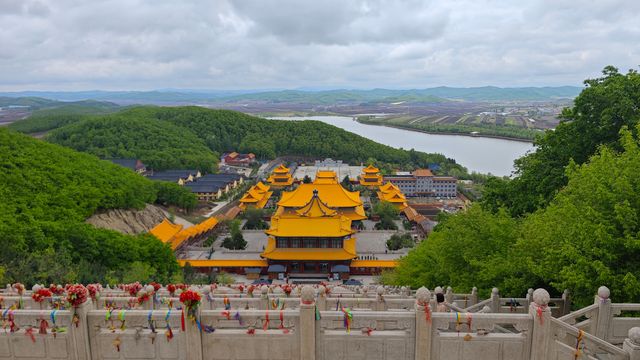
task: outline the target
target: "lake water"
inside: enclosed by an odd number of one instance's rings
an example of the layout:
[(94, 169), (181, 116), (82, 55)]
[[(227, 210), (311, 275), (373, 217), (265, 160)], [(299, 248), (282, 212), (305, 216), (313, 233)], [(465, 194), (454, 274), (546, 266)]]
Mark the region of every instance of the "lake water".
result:
[(335, 116), (311, 116), (309, 117), (275, 117), (271, 119), (286, 120), (316, 120), (333, 125), (383, 144), (398, 148), (408, 149), (412, 148), (419, 151), (442, 154), (464, 166), (471, 172), (489, 173), (500, 176), (510, 175), (513, 170), (513, 161), (528, 152), (533, 150), (533, 144), (526, 142), (489, 138), (442, 134), (430, 134), (394, 128), (364, 124), (354, 121), (351, 117)]

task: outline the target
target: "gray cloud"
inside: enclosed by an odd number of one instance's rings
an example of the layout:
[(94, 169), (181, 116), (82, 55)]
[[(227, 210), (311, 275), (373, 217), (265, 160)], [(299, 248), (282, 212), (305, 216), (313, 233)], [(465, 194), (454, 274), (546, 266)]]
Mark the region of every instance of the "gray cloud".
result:
[(401, 1), (380, 0), (328, 1), (207, 1), (117, 0), (95, 1), (65, 0), (0, 0), (0, 90), (43, 89), (73, 89), (241, 88), (350, 87), (384, 87), (403, 88), (445, 85), (456, 86), (496, 85), (507, 86), (580, 84), (583, 78), (597, 76), (604, 65), (613, 64), (624, 70), (637, 67), (640, 62), (640, 2), (617, 0), (535, 0), (515, 2), (507, 0)]

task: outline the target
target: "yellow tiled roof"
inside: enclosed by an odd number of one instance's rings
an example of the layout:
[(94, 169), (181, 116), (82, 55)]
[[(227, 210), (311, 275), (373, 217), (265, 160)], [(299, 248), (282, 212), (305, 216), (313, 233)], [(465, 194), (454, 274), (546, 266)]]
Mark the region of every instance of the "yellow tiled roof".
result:
[(240, 203), (240, 208), (244, 210), (248, 205), (252, 205), (258, 208), (263, 208), (266, 204), (271, 196), (273, 192), (268, 191), (270, 187), (260, 182), (250, 188), (243, 196), (239, 201)]
[(380, 172), (380, 170), (372, 165), (370, 165), (363, 169), (363, 172), (366, 174), (376, 174)]
[(161, 223), (149, 231), (152, 234), (165, 243), (170, 243), (173, 250), (179, 247), (184, 241), (201, 235), (212, 229), (217, 225), (218, 221), (216, 218), (211, 217), (200, 223), (184, 230), (182, 225), (172, 224), (169, 220), (165, 218), (162, 223)]
[(320, 170), (322, 171), (317, 171), (316, 176), (313, 182), (313, 184), (338, 184), (339, 182), (337, 176), (337, 174), (333, 171), (324, 171)]
[(361, 206), (362, 202), (360, 199), (359, 192), (351, 192), (344, 189), (341, 185), (336, 183), (337, 184), (302, 184), (294, 191), (283, 193), (281, 199), (278, 203), (279, 206), (290, 207), (300, 207), (305, 205), (312, 196), (314, 190), (318, 190), (320, 199), (331, 207), (335, 207), (339, 208), (348, 207)]
[(164, 218), (162, 222), (149, 231), (150, 233), (165, 243), (171, 240), (183, 227), (182, 225), (176, 224), (171, 223), (168, 219)]
[(275, 174), (279, 174), (279, 175), (283, 174), (287, 174), (289, 173), (289, 169), (288, 168), (283, 165), (285, 164), (281, 164), (275, 169), (274, 169), (273, 173)]
[(348, 235), (354, 232), (351, 228), (351, 221), (348, 217), (339, 215), (328, 217), (318, 217), (312, 218), (284, 215), (279, 216), (273, 216), (271, 220), (271, 228), (264, 232), (270, 235), (288, 237), (339, 237)]

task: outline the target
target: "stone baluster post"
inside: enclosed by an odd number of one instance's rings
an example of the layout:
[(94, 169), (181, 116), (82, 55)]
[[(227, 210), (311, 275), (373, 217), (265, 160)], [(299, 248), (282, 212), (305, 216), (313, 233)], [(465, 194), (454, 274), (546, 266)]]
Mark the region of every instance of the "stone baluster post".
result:
[[(436, 296), (433, 296), (433, 297), (430, 303), (431, 304), (431, 308), (432, 310), (437, 311), (437, 301)], [(438, 286), (434, 289), (434, 294), (444, 294), (442, 287)]]
[(306, 285), (302, 288), (301, 297), (301, 301), (299, 313), (300, 315), (300, 355), (299, 359), (304, 360), (315, 360), (316, 345), (315, 340), (316, 335), (315, 332), (316, 328), (315, 317), (315, 292), (312, 286)]
[(499, 289), (494, 287), (492, 290), (491, 295), (491, 306), (492, 312), (496, 313), (500, 313), (501, 311), (501, 307)]
[(547, 353), (551, 332), (550, 330), (551, 312), (548, 306), (550, 295), (545, 289), (536, 289), (533, 293), (532, 297), (533, 301), (529, 307), (529, 313), (533, 319), (533, 323), (531, 349), (531, 355), (530, 360), (545, 360), (548, 358)]
[(416, 319), (415, 360), (427, 360), (431, 359), (431, 344), (432, 324), (431, 315), (432, 313), (430, 304), (431, 294), (427, 288), (422, 287), (417, 290), (416, 294), (415, 311)]
[(400, 298), (405, 299), (406, 297), (406, 288), (408, 287), (402, 286), (401, 289), (400, 294)]
[(595, 297), (594, 302), (598, 305), (598, 309), (596, 315), (596, 319), (591, 319), (592, 324), (591, 333), (601, 339), (607, 341), (607, 337), (611, 318), (611, 308), (610, 291), (606, 286), (602, 286), (598, 289), (598, 293)]
[(562, 295), (563, 303), (563, 310), (562, 315), (570, 314), (571, 310), (571, 295), (568, 289), (565, 289)]
[(640, 360), (640, 327), (634, 327), (629, 330), (628, 334), (628, 338), (624, 340), (623, 346), (623, 350), (630, 354), (629, 360)]
[(382, 286), (378, 286), (376, 290), (377, 296), (376, 306), (375, 310), (378, 311), (385, 311), (386, 309), (386, 303), (384, 299), (385, 288)]
[(266, 286), (262, 286), (260, 290), (261, 296), (260, 306), (260, 310), (270, 309), (269, 308), (269, 295), (268, 297), (269, 288)]
[(454, 297), (452, 288), (450, 287), (451, 286), (447, 287), (445, 295), (445, 302), (449, 304), (453, 304)]
[(477, 287), (473, 287), (469, 298), (469, 302), (468, 306), (470, 306), (474, 305), (478, 303), (478, 298)]
[(318, 297), (316, 301), (316, 306), (318, 307), (319, 311), (325, 311), (327, 310), (326, 305), (327, 300), (326, 297), (326, 289), (324, 286), (320, 286), (318, 290)]
[(92, 358), (89, 338), (89, 332), (87, 314), (93, 307), (92, 302), (90, 298), (82, 304), (76, 308), (69, 309), (78, 316), (79, 321), (77, 326), (72, 323), (69, 327), (71, 330), (71, 336), (75, 345), (75, 349), (78, 360), (89, 360)]

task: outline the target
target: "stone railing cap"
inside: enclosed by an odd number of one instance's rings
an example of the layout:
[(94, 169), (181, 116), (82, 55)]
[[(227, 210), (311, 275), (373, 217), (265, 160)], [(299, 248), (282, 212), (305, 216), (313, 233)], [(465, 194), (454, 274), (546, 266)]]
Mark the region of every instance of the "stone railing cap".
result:
[(550, 295), (547, 290), (540, 288), (536, 289), (533, 293), (533, 300), (536, 304), (540, 306), (547, 306), (550, 300)]
[(610, 295), (610, 290), (605, 286), (600, 286), (598, 290), (598, 296), (603, 299), (609, 299)]

